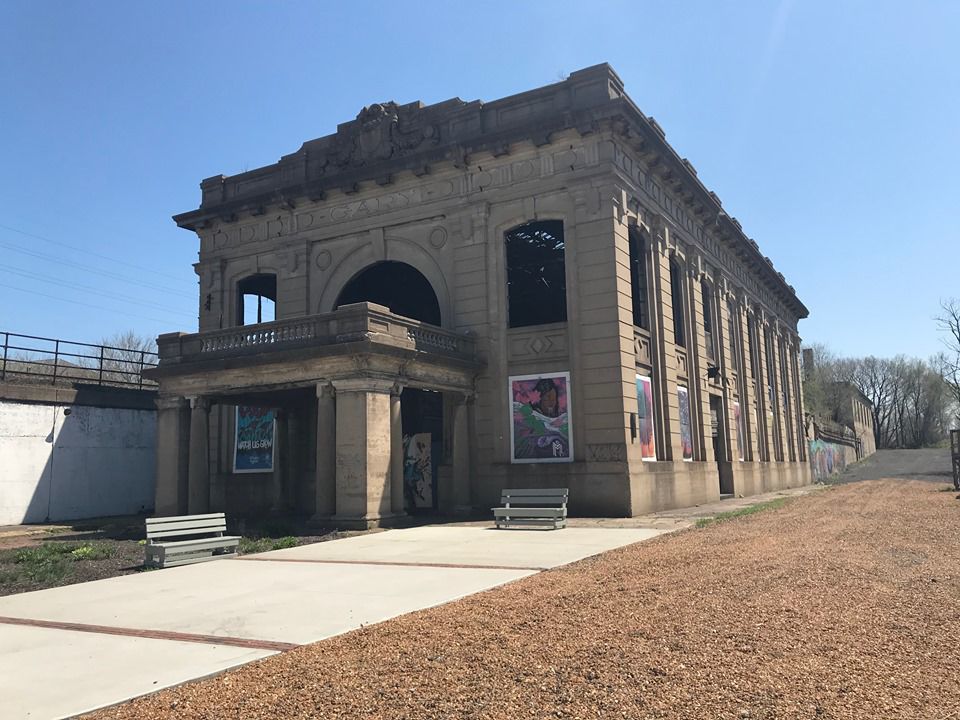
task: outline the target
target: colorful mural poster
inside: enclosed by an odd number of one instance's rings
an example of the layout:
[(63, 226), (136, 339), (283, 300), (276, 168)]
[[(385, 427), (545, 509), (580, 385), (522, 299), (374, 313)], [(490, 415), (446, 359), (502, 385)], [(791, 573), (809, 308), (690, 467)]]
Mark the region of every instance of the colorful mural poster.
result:
[(235, 450), (233, 468), (234, 473), (272, 472), (274, 467), (275, 423), (275, 414), (273, 410), (254, 407), (237, 406), (236, 415)]
[(642, 460), (656, 460), (652, 388), (652, 382), (650, 377), (636, 374), (636, 386), (638, 406), (638, 428)]
[(688, 389), (682, 386), (678, 386), (677, 390), (679, 405), (680, 435), (681, 435), (682, 457), (684, 461), (693, 461), (693, 448), (692, 435)]
[(744, 461), (745, 457), (745, 434), (743, 422), (743, 418), (741, 414), (741, 407), (739, 401), (734, 401), (733, 404), (734, 417), (736, 425), (736, 432), (739, 461)]
[(407, 508), (413, 510), (434, 508), (434, 495), (433, 472), (431, 445), (432, 440), (431, 433), (420, 433), (412, 435), (403, 435), (404, 457), (403, 473), (404, 483), (404, 492)]
[(513, 463), (569, 462), (574, 460), (569, 418), (570, 409), (569, 372), (515, 376), (509, 378), (509, 400), (512, 410), (511, 452)]

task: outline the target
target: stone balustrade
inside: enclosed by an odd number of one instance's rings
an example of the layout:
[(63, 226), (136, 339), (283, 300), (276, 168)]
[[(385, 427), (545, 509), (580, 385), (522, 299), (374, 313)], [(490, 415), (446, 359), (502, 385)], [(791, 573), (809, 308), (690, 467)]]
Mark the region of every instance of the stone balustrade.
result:
[(169, 364), (301, 348), (371, 340), (454, 358), (474, 358), (476, 350), (475, 338), (393, 314), (385, 307), (369, 302), (344, 306), (333, 312), (192, 334), (172, 333), (159, 336), (158, 343), (160, 366)]

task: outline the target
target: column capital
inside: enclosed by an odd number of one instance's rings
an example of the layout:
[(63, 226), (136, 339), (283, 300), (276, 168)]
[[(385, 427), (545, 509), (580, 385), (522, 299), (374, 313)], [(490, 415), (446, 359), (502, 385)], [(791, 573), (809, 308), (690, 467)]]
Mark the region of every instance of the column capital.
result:
[(196, 410), (209, 411), (211, 402), (209, 398), (205, 396), (190, 396), (189, 399), (191, 409)]
[(186, 408), (188, 404), (187, 398), (182, 396), (170, 395), (159, 395), (156, 400), (157, 410), (179, 409)]
[(337, 393), (348, 392), (370, 392), (387, 394), (391, 394), (396, 384), (393, 379), (370, 378), (345, 378), (331, 381)]
[(324, 380), (316, 382), (316, 396), (319, 398), (331, 398), (335, 397), (336, 391), (334, 385), (329, 381)]

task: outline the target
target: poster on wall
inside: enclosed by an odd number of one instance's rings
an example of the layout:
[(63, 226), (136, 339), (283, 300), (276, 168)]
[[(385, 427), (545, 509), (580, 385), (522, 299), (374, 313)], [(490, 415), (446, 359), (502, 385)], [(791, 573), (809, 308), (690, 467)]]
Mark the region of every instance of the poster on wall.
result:
[(434, 505), (432, 453), (432, 442), (431, 433), (419, 433), (403, 436), (404, 462), (403, 466), (404, 492), (407, 508), (411, 510), (424, 509), (433, 509)]
[(638, 427), (641, 455), (642, 460), (655, 461), (656, 457), (654, 429), (652, 382), (650, 377), (636, 374), (636, 386), (638, 406)]
[(682, 459), (685, 461), (693, 461), (693, 448), (688, 388), (678, 385), (677, 390), (679, 405), (679, 411), (680, 431), (682, 451)]
[(739, 401), (734, 401), (733, 404), (734, 417), (736, 425), (736, 432), (739, 461), (744, 461), (745, 457), (745, 448), (744, 444), (745, 440), (745, 434), (743, 424), (743, 419), (741, 413), (741, 407)]
[(509, 377), (509, 400), (512, 411), (511, 446), (511, 461), (516, 463), (570, 462), (574, 458), (569, 418), (570, 411), (569, 372), (514, 376)]
[(261, 408), (236, 406), (235, 447), (233, 469), (233, 473), (255, 473), (272, 472), (274, 467), (275, 425), (275, 411)]

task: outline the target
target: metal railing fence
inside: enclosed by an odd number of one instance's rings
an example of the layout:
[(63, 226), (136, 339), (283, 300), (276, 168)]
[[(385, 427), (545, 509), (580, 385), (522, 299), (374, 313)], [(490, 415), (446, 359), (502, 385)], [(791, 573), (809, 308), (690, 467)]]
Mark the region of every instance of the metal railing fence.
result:
[(59, 384), (82, 383), (143, 389), (156, 387), (157, 382), (143, 378), (143, 371), (158, 365), (158, 355), (153, 351), (69, 341), (0, 331), (2, 338), (0, 365), (0, 381), (27, 384)]

